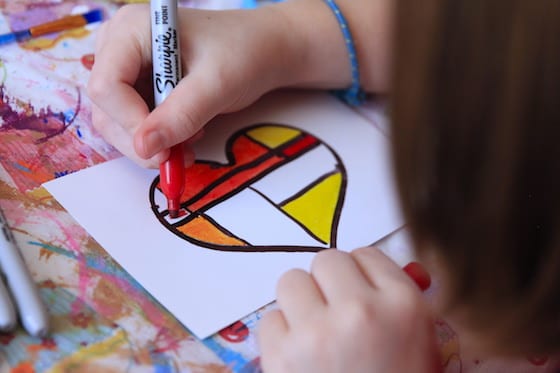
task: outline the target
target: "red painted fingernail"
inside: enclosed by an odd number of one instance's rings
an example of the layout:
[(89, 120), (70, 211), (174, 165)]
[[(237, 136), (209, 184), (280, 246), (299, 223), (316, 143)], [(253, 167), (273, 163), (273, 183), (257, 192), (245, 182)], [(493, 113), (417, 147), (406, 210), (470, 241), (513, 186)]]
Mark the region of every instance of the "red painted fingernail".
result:
[(411, 262), (406, 265), (403, 269), (418, 286), (423, 292), (430, 287), (431, 283), (431, 278), (429, 274), (421, 264), (417, 262)]

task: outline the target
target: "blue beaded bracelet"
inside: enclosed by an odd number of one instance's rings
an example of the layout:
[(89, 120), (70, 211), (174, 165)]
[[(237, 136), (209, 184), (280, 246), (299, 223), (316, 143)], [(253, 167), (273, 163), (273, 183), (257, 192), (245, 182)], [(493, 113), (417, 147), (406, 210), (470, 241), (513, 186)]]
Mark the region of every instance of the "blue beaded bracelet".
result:
[(333, 92), (338, 98), (351, 105), (357, 106), (363, 103), (366, 97), (365, 93), (362, 89), (360, 83), (360, 78), (358, 61), (352, 36), (346, 20), (334, 0), (324, 0), (329, 6), (333, 12), (340, 26), (348, 52), (351, 66), (351, 77), (352, 81), (351, 85), (348, 89), (340, 90), (336, 90)]

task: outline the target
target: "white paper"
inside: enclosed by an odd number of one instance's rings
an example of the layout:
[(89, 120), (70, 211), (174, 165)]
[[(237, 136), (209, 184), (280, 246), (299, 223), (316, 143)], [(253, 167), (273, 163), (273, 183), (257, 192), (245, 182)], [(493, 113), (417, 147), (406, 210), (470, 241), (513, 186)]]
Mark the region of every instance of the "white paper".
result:
[[(158, 220), (151, 208), (149, 193), (151, 184), (158, 175), (157, 171), (142, 169), (123, 157), (48, 182), (44, 186), (94, 238), (149, 292), (199, 338), (204, 338), (274, 300), (276, 282), (285, 271), (295, 267), (308, 269), (314, 252), (247, 252), (214, 250), (188, 241), (173, 233)], [(221, 202), (206, 209), (205, 213), (222, 227), (242, 237), (255, 247), (277, 246), (281, 247), (305, 246), (328, 247), (329, 243), (321, 242), (284, 213), (279, 213), (278, 204), (288, 200), (304, 186), (336, 168), (335, 153), (344, 165), (346, 184), (342, 206), (337, 222), (336, 247), (347, 250), (370, 244), (402, 226), (392, 179), (388, 139), (362, 117), (326, 94), (282, 92), (266, 96), (244, 112), (219, 117), (206, 127), (204, 137), (195, 147), (197, 161), (228, 162), (224, 145), (235, 133), (246, 132), (246, 127), (262, 124), (270, 126), (287, 125), (311, 135), (323, 142), (310, 151), (287, 163), (230, 195)], [(152, 200), (163, 210), (166, 202), (160, 192), (156, 191)]]

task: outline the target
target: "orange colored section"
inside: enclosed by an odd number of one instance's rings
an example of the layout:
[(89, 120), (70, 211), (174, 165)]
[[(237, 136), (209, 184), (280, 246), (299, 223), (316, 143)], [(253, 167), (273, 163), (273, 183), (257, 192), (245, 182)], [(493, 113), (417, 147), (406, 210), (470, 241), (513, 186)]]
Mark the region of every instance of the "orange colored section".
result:
[(228, 235), (217, 228), (213, 223), (209, 221), (203, 216), (199, 216), (183, 225), (177, 227), (177, 230), (190, 237), (196, 240), (209, 243), (211, 244), (233, 246), (247, 246), (247, 243), (235, 237)]

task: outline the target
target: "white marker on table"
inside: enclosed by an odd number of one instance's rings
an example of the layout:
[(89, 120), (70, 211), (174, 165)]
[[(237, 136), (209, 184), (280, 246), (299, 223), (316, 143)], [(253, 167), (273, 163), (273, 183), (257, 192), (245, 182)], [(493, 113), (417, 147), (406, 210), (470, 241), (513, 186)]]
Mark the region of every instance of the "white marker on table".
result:
[(3, 277), (0, 281), (0, 331), (9, 331), (15, 328), (17, 321), (17, 315), (9, 292), (5, 285)]
[(0, 261), (1, 269), (4, 275), (16, 306), (23, 326), (30, 335), (44, 337), (48, 332), (48, 314), (45, 306), (42, 302), (36, 285), (26, 267), (23, 259), (12, 234), (2, 211), (0, 209), (0, 227), (2, 231), (0, 234)]

